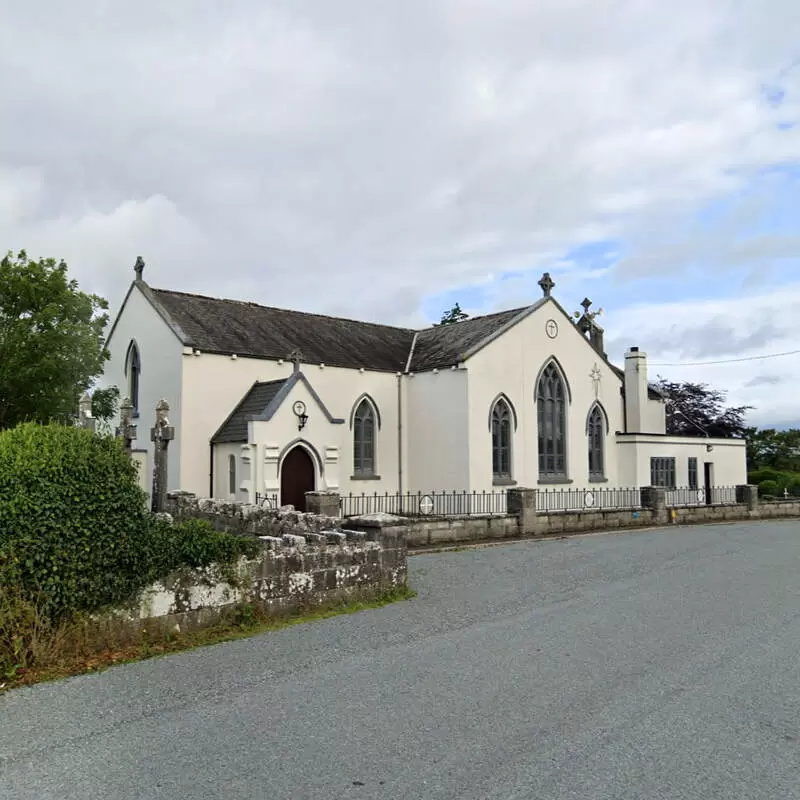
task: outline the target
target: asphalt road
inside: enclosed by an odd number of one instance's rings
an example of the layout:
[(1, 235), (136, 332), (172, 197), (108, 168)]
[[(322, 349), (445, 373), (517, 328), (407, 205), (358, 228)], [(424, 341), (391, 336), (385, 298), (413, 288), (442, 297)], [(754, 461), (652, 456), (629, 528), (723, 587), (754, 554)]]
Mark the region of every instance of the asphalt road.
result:
[(687, 528), (585, 537), (412, 557), (410, 575), (419, 598), (373, 611), (324, 621), (0, 696), (0, 797), (4, 800), (174, 799), (357, 798), (537, 798), (609, 798), (800, 799), (800, 522)]

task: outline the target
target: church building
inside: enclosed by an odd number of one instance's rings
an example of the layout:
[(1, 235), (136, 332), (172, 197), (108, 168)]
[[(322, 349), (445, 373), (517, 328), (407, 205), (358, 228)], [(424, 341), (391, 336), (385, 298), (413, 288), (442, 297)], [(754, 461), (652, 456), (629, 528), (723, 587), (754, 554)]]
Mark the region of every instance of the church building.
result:
[(742, 440), (668, 436), (665, 432), (665, 399), (648, 383), (647, 356), (634, 345), (624, 355), (624, 367), (613, 365), (604, 352), (603, 331), (586, 299), (582, 316), (572, 318), (552, 296), (553, 282), (547, 272), (539, 282), (543, 296), (527, 306), (420, 330), (356, 321), (150, 287), (143, 278), (144, 262), (138, 258), (133, 281), (107, 338), (110, 355), (102, 384), (115, 385), (132, 401), (138, 433), (133, 447), (147, 477), (153, 466), (150, 432), (159, 400), (166, 399), (176, 438), (170, 443), (168, 487), (207, 496), (253, 502), (264, 497), (303, 509), (306, 491), (336, 490), (340, 493), (492, 492), (505, 487), (576, 488), (659, 486), (697, 488), (746, 484), (745, 448)]

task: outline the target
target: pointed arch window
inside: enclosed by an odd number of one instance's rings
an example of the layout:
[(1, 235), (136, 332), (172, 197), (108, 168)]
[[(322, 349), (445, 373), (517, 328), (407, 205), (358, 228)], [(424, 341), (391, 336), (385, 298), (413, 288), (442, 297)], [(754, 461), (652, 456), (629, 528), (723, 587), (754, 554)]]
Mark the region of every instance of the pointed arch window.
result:
[(492, 445), (492, 467), (494, 480), (510, 480), (512, 476), (511, 472), (511, 437), (512, 423), (511, 410), (505, 399), (499, 398), (492, 409), (491, 423)]
[(228, 458), (228, 494), (235, 497), (237, 493), (237, 462), (235, 454), (230, 454)]
[(135, 341), (131, 341), (129, 345), (126, 361), (126, 374), (128, 382), (128, 394), (133, 406), (134, 412), (138, 417), (139, 409), (139, 395), (141, 366), (139, 350)]
[(605, 478), (604, 451), (605, 447), (605, 418), (600, 407), (596, 404), (592, 409), (589, 416), (587, 426), (589, 473), (589, 478), (595, 480), (600, 480)]
[(539, 469), (540, 478), (549, 479), (566, 479), (566, 389), (564, 381), (557, 367), (551, 362), (542, 372), (537, 387), (537, 413), (538, 435)]
[(375, 410), (369, 401), (365, 397), (358, 406), (353, 417), (354, 445), (354, 475), (358, 477), (375, 476), (375, 445), (376, 415)]

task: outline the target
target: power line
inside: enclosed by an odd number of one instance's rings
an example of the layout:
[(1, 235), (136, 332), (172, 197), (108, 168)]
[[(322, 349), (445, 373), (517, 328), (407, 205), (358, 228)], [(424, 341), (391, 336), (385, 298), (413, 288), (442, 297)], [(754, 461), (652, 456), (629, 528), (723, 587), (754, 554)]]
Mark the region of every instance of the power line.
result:
[(744, 362), (782, 357), (800, 354), (800, 350), (793, 350), (784, 352), (771, 354), (760, 356), (753, 356), (713, 361), (695, 362), (677, 362), (673, 363), (657, 362), (651, 362), (649, 366), (668, 366), (673, 367), (702, 366)]

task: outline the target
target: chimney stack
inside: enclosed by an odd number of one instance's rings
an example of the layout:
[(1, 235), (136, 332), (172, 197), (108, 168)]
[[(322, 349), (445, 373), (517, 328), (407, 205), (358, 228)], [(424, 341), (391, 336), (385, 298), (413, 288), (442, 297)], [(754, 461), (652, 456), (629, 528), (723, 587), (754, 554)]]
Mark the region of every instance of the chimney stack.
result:
[(625, 392), (625, 405), (627, 424), (627, 432), (636, 433), (645, 432), (645, 417), (648, 399), (647, 355), (636, 347), (631, 347), (625, 355), (624, 388)]

